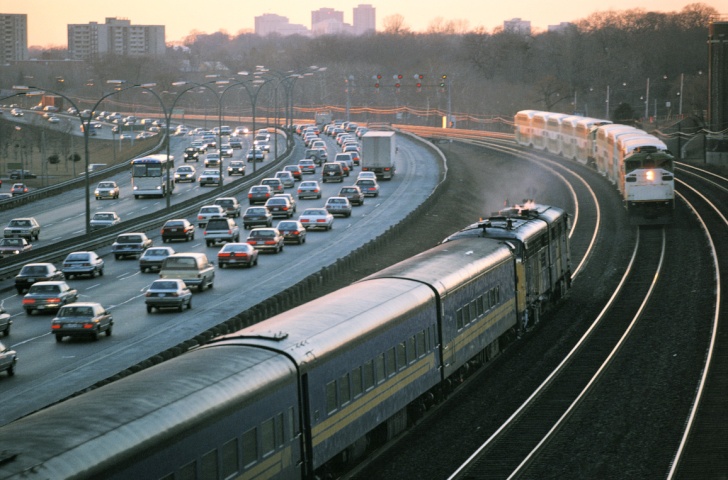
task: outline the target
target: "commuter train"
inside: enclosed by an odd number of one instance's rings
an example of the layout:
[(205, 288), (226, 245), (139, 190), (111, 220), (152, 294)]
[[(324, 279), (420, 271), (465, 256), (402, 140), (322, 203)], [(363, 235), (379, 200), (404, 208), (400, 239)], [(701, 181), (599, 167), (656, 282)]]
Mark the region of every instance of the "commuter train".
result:
[(470, 371), (499, 354), (501, 346), (534, 323), (544, 311), (565, 296), (570, 286), (569, 215), (560, 208), (534, 204), (504, 211), (446, 238), (440, 245), (332, 293), (241, 330), (217, 338), (182, 355), (30, 415), (0, 428), (0, 479), (73, 478), (138, 479), (322, 478), (344, 463), (364, 454), (369, 446), (387, 441), (418, 419), (427, 408), (444, 398)]
[(615, 124), (607, 120), (532, 110), (523, 110), (515, 115), (515, 139), (518, 144), (560, 155), (594, 167), (618, 188), (632, 224), (668, 224), (672, 222), (674, 207), (674, 157), (662, 141), (644, 131), (627, 125)]

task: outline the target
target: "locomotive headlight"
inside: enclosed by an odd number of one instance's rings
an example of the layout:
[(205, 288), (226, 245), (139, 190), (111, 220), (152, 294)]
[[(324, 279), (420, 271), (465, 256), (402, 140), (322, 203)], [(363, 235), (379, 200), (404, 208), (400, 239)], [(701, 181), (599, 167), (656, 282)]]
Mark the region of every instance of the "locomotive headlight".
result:
[(654, 170), (648, 170), (646, 173), (646, 179), (651, 182), (654, 181), (655, 175), (655, 174)]

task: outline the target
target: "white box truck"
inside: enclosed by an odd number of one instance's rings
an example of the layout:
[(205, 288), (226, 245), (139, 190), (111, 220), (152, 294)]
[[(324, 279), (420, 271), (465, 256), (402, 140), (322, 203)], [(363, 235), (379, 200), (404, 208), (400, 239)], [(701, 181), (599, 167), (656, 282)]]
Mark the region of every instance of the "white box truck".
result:
[(396, 170), (395, 161), (397, 150), (395, 138), (395, 133), (390, 131), (369, 131), (361, 137), (361, 159), (362, 171), (371, 171), (375, 173), (378, 179), (391, 179), (394, 175)]

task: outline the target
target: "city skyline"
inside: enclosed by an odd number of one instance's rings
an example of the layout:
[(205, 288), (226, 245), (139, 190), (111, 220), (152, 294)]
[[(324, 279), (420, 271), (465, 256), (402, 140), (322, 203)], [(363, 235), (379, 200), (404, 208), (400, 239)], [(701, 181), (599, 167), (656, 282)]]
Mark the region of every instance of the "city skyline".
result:
[[(497, 27), (502, 27), (504, 21), (516, 18), (531, 22), (534, 33), (545, 31), (549, 25), (556, 25), (562, 22), (573, 22), (599, 12), (637, 9), (662, 12), (680, 12), (685, 6), (695, 3), (688, 0), (611, 0), (602, 4), (559, 0), (550, 3), (537, 0), (523, 0), (519, 2), (498, 3), (490, 1), (474, 2), (467, 0), (451, 0), (446, 3), (432, 0), (401, 0), (397, 2), (385, 2), (381, 0), (342, 0), (335, 2), (318, 0), (305, 3), (283, 0), (270, 5), (255, 2), (240, 8), (227, 6), (220, 10), (221, 15), (212, 14), (209, 10), (195, 14), (195, 10), (200, 8), (198, 3), (189, 2), (191, 8), (180, 8), (185, 0), (159, 0), (152, 2), (129, 0), (118, 5), (91, 2), (84, 5), (83, 9), (69, 9), (66, 5), (44, 0), (25, 0), (14, 5), (0, 6), (1, 14), (23, 13), (28, 15), (28, 47), (57, 47), (66, 48), (67, 44), (67, 24), (103, 23), (107, 17), (128, 19), (135, 25), (165, 25), (167, 43), (178, 43), (193, 32), (208, 34), (223, 31), (231, 35), (254, 31), (255, 17), (271, 13), (287, 17), (291, 23), (311, 27), (311, 13), (322, 8), (332, 8), (343, 13), (345, 23), (353, 23), (352, 10), (359, 5), (372, 5), (376, 10), (376, 29), (381, 31), (387, 18), (400, 14), (406, 27), (415, 32), (425, 32), (430, 25), (439, 21), (464, 23), (469, 31), (481, 27), (490, 32)], [(728, 14), (728, 7), (723, 0), (707, 0), (699, 3), (715, 8), (719, 14)]]

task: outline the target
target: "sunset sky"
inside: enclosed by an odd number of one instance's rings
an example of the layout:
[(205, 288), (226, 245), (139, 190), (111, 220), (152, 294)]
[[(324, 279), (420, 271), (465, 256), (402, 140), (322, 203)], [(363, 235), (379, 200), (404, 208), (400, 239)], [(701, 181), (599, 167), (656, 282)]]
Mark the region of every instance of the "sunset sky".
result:
[[(439, 18), (446, 21), (465, 20), (470, 29), (483, 26), (488, 32), (503, 24), (504, 20), (519, 18), (530, 21), (534, 31), (543, 31), (549, 25), (578, 20), (598, 11), (621, 11), (638, 8), (648, 11), (677, 12), (696, 1), (682, 0), (607, 0), (603, 2), (591, 2), (571, 0), (522, 0), (509, 2), (501, 0), (324, 0), (285, 0), (269, 1), (251, 0), (208, 3), (188, 0), (125, 0), (117, 2), (89, 1), (72, 3), (50, 0), (24, 0), (13, 2), (3, 0), (0, 5), (0, 13), (24, 13), (28, 15), (29, 46), (67, 46), (67, 24), (84, 24), (94, 21), (102, 24), (107, 17), (126, 18), (134, 25), (165, 25), (167, 42), (179, 41), (192, 32), (214, 33), (221, 30), (230, 34), (254, 30), (254, 17), (267, 13), (285, 16), (292, 23), (311, 27), (311, 12), (320, 8), (333, 8), (344, 13), (344, 21), (352, 24), (352, 9), (360, 4), (370, 4), (376, 8), (377, 28), (381, 30), (384, 18), (397, 14), (403, 16), (405, 25), (414, 31), (425, 31), (433, 21)], [(728, 18), (728, 0), (706, 0), (699, 3), (711, 6)]]

